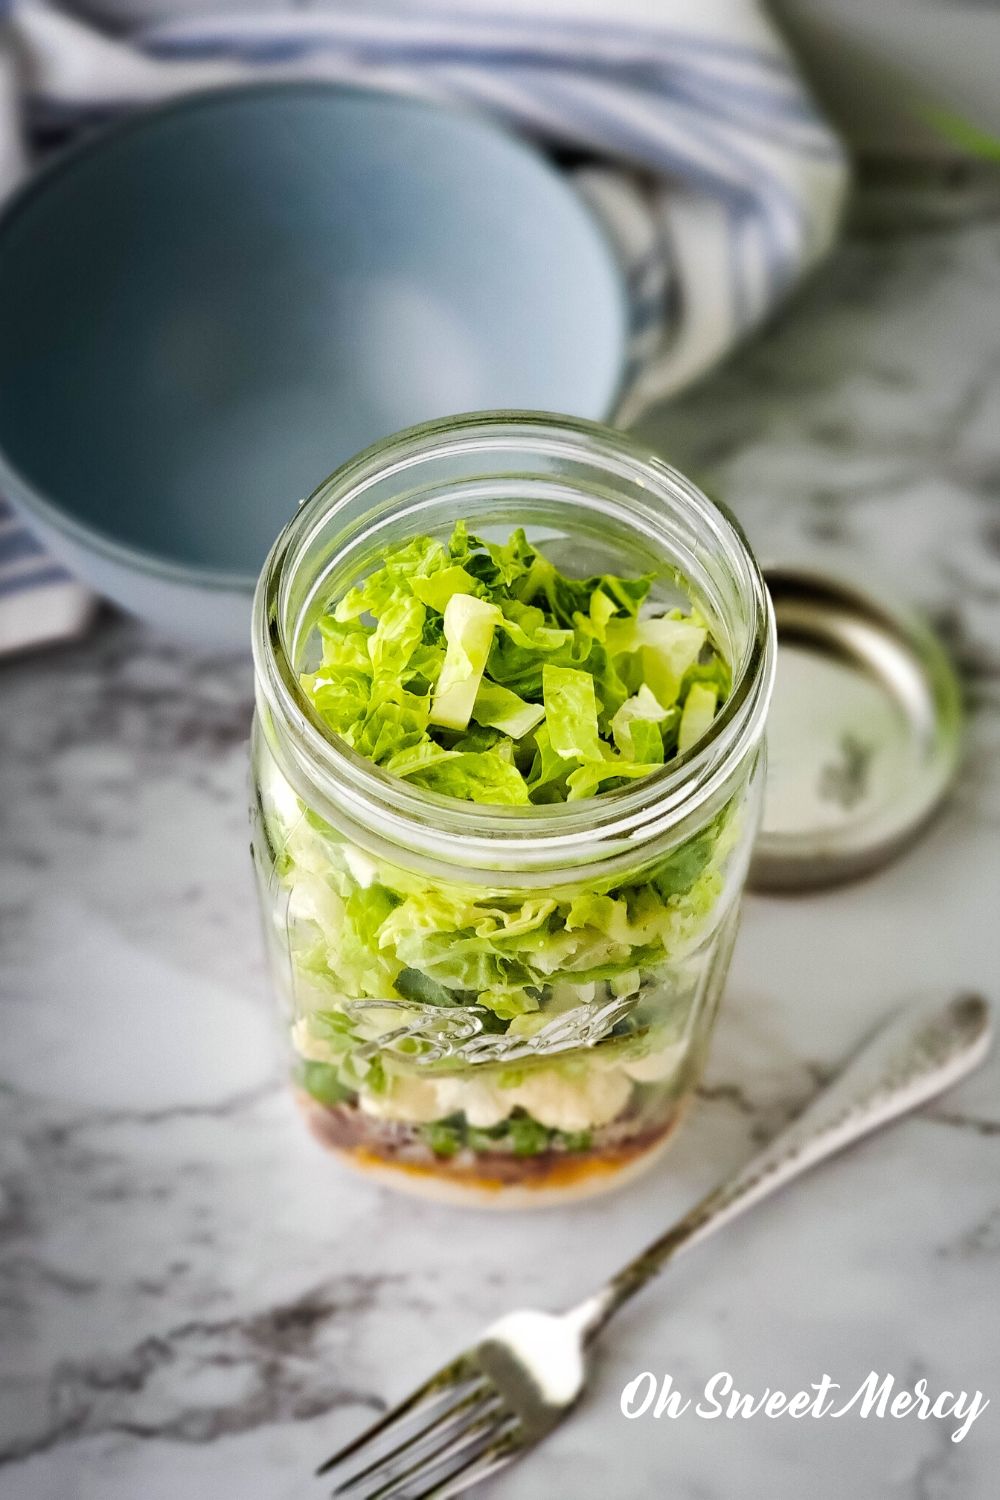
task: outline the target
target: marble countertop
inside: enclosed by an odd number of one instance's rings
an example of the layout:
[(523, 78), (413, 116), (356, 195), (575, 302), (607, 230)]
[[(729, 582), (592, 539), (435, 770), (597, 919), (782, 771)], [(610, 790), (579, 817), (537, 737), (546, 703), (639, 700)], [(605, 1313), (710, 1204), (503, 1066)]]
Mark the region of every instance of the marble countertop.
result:
[[(251, 681), (246, 664), (198, 657), (109, 618), (84, 645), (0, 666), (0, 911), (3, 955), (0, 1030), (0, 1496), (30, 1500), (298, 1500), (326, 1492), (309, 1474), (316, 1460), (498, 1313), (521, 1304), (554, 1307), (587, 1290), (783, 1122), (882, 1012), (927, 989), (978, 987), (1000, 1000), (1000, 222), (985, 220), (940, 230), (850, 240), (768, 335), (646, 430), (668, 457), (733, 505), (764, 556), (862, 555), (939, 621), (965, 673), (972, 712), (966, 763), (950, 807), (906, 858), (862, 885), (800, 900), (751, 897), (704, 1088), (672, 1151), (649, 1177), (611, 1198), (558, 1210), (500, 1216), (415, 1202), (346, 1175), (308, 1139), (275, 1072), (272, 1031), (247, 854), (245, 764)], [(999, 1473), (1000, 1049), (988, 1067), (946, 1099), (824, 1169), (679, 1264), (611, 1330), (585, 1409), (491, 1491), (513, 1500), (646, 1500), (756, 1500), (988, 1500)], [(648, 1368), (692, 1393), (725, 1369), (741, 1391), (796, 1390), (827, 1375), (852, 1392), (872, 1370), (937, 1390), (981, 1389), (993, 1404), (959, 1445), (948, 1421), (876, 1420), (625, 1421), (618, 1407), (623, 1383)]]

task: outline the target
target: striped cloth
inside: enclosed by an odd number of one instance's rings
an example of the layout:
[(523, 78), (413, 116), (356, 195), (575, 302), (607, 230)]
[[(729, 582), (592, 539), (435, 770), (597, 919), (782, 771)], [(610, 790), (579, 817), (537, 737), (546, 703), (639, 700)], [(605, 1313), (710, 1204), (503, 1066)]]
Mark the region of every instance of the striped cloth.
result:
[(79, 15), (36, 0), (0, 2), (0, 128), (0, 191), (23, 171), (23, 147), (36, 152), (137, 107), (191, 90), (261, 79), (319, 79), (358, 84), (478, 108), (542, 144), (562, 162), (611, 232), (626, 274), (631, 310), (629, 369), (616, 421), (626, 424), (697, 377), (768, 314), (831, 245), (848, 179), (843, 151), (814, 106), (786, 49), (756, 0), (438, 0), (308, 0), (284, 7), (216, 0), (210, 15), (197, 0), (79, 0)]
[(96, 602), (91, 594), (50, 557), (4, 501), (0, 498), (0, 655), (76, 636), (84, 631), (93, 616)]

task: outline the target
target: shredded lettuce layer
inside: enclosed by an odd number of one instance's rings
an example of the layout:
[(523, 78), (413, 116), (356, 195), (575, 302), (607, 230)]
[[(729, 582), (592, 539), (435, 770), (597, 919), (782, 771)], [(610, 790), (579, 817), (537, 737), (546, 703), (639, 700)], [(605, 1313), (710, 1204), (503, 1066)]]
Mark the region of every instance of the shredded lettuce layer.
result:
[(448, 543), (421, 536), (389, 552), (380, 566), (346, 594), (321, 621), (322, 659), (315, 671), (301, 675), (302, 686), (321, 721), (350, 746), (391, 773), (435, 793), (481, 803), (524, 805), (592, 797), (650, 774), (703, 737), (729, 687), (728, 667), (694, 610), (643, 615), (653, 576), (567, 578), (517, 529), (503, 545), (480, 540), (459, 523)]

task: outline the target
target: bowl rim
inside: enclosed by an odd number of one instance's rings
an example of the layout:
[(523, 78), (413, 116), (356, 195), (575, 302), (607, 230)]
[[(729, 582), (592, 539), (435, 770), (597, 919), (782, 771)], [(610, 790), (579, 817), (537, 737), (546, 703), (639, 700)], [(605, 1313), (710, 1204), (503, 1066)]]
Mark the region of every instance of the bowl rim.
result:
[[(130, 112), (123, 118), (104, 123), (81, 139), (59, 149), (8, 196), (0, 209), (0, 240), (50, 187), (79, 164), (131, 135), (140, 135), (176, 115), (226, 107), (250, 98), (294, 95), (349, 99), (368, 104), (386, 104), (449, 118), (458, 130), (470, 128), (505, 144), (513, 156), (531, 164), (565, 202), (572, 203), (602, 252), (618, 313), (614, 358), (608, 362), (615, 373), (609, 387), (604, 410), (595, 420), (610, 422), (621, 396), (628, 364), (629, 303), (625, 271), (608, 229), (595, 210), (539, 146), (473, 107), (374, 87), (316, 79), (286, 79), (227, 84), (198, 89)], [(22, 514), (30, 528), (32, 518), (73, 545), (95, 552), (105, 559), (157, 579), (228, 592), (253, 592), (259, 574), (171, 560), (152, 550), (125, 541), (81, 518), (39, 489), (8, 457), (0, 432), (0, 495)], [(289, 518), (303, 498), (289, 499)], [(462, 413), (440, 413), (433, 421)]]

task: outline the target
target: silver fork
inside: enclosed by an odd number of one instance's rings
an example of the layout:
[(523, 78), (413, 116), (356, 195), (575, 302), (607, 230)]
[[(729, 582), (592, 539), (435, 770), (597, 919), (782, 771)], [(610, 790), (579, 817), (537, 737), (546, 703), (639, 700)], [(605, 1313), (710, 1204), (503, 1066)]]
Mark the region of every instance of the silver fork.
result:
[(332, 1493), (354, 1492), (359, 1500), (445, 1500), (488, 1478), (542, 1439), (574, 1408), (585, 1386), (589, 1346), (617, 1310), (660, 1271), (678, 1251), (700, 1241), (791, 1180), (859, 1138), (924, 1103), (966, 1075), (985, 1056), (990, 1040), (990, 1009), (979, 996), (963, 995), (910, 1008), (881, 1028), (786, 1130), (731, 1179), (717, 1187), (595, 1294), (562, 1315), (520, 1310), (498, 1320), (480, 1339), (325, 1462), (317, 1472), (322, 1476), (351, 1458), (366, 1461)]

